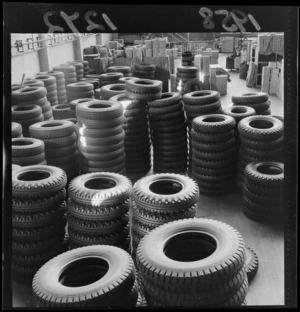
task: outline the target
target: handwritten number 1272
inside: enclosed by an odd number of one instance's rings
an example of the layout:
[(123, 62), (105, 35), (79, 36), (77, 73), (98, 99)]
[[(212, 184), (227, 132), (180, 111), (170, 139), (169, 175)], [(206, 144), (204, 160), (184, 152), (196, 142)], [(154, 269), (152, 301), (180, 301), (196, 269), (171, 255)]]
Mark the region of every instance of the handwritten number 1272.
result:
[[(89, 31), (97, 29), (98, 29), (104, 32), (105, 28), (103, 25), (94, 23), (91, 19), (91, 16), (95, 16), (94, 17), (98, 15), (95, 11), (87, 11), (84, 16), (85, 20), (88, 24), (87, 29)], [(68, 16), (65, 12), (61, 11), (60, 15), (72, 31), (74, 33), (79, 33), (78, 29), (76, 27), (73, 22), (74, 21), (79, 18), (80, 14), (76, 12), (72, 15)], [(43, 17), (45, 23), (49, 28), (48, 33), (59, 32), (64, 32), (64, 28), (56, 25), (54, 25), (49, 21), (49, 17), (57, 13), (54, 11), (49, 11), (51, 12), (46, 12)], [(115, 31), (117, 28), (108, 17), (104, 12), (102, 16), (107, 25), (109, 26), (111, 30)]]

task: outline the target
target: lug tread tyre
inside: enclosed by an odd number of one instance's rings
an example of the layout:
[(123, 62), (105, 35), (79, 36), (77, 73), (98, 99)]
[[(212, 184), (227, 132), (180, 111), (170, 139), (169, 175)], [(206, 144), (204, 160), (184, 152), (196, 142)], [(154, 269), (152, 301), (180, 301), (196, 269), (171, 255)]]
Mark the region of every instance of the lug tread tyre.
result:
[[(52, 195), (64, 188), (66, 185), (67, 181), (65, 172), (61, 169), (53, 166), (43, 165), (35, 165), (31, 166), (28, 166), (17, 169), (12, 172), (12, 192), (13, 196), (19, 197), (21, 196), (25, 198), (28, 197), (39, 197), (48, 195)], [(19, 177), (28, 174), (31, 178), (31, 175), (37, 174), (39, 176), (40, 172), (42, 172), (48, 177), (39, 180), (35, 180), (29, 181), (20, 180)]]
[(184, 104), (193, 105), (201, 105), (213, 103), (219, 100), (220, 99), (220, 95), (218, 91), (204, 90), (199, 90), (201, 91), (196, 91), (184, 94), (182, 97), (182, 102), (183, 100)]
[(196, 132), (193, 128), (190, 133), (191, 134), (192, 142), (197, 142), (206, 144), (213, 143), (222, 143), (222, 144), (227, 141), (232, 139), (234, 136), (234, 131), (232, 130), (221, 133), (218, 133)]
[[(81, 248), (68, 251), (52, 259), (39, 269), (35, 275), (32, 284), (35, 299), (39, 306), (56, 307), (103, 307), (105, 308), (121, 306), (124, 304), (124, 300), (128, 295), (134, 284), (134, 265), (132, 260), (128, 253), (121, 249), (113, 246), (88, 246)], [(68, 262), (75, 259), (87, 259), (90, 257), (99, 257), (105, 260), (109, 258), (110, 264), (108, 272), (114, 272), (106, 275), (108, 276), (98, 280), (84, 288), (81, 292), (75, 292), (61, 285), (59, 281), (59, 276), (52, 273), (53, 268), (60, 268)], [(61, 269), (56, 269), (58, 273)]]
[(184, 104), (184, 109), (186, 113), (189, 118), (195, 118), (199, 116), (201, 115), (199, 114), (209, 114), (215, 112), (221, 108), (221, 104), (220, 100), (217, 101), (209, 104), (199, 105), (192, 105)]
[(33, 138), (13, 138), (12, 141), (12, 157), (23, 157), (39, 155), (45, 151), (45, 146), (43, 141), (39, 139)]
[(204, 88), (203, 84), (199, 79), (195, 78), (196, 79), (189, 79), (186, 83), (184, 87), (184, 93), (189, 93), (201, 90)]
[[(236, 123), (234, 118), (233, 117), (222, 114), (214, 114), (212, 115), (208, 115), (200, 116), (194, 119), (192, 123), (193, 129), (197, 132), (204, 133), (202, 132), (211, 133), (223, 133), (231, 130), (234, 129)], [(211, 119), (217, 120), (214, 122), (206, 122), (206, 120), (210, 120)]]
[(246, 261), (245, 259), (246, 267), (246, 271), (249, 283), (252, 279), (253, 279), (256, 274), (258, 270), (259, 265), (259, 261), (257, 256), (256, 253), (249, 247), (247, 245), (245, 250), (246, 252)]
[(181, 101), (181, 96), (179, 92), (164, 92), (166, 93), (162, 93), (162, 95), (161, 99), (158, 99), (154, 101), (149, 101), (148, 104), (149, 108), (155, 109), (155, 108), (159, 109), (160, 108), (171, 106)]
[(29, 129), (31, 136), (36, 137), (41, 140), (46, 139), (50, 139), (61, 138), (65, 137), (70, 136), (74, 133), (75, 128), (74, 124), (70, 121), (64, 120), (59, 120), (61, 121), (55, 120), (57, 121), (45, 121), (41, 122), (31, 125)]

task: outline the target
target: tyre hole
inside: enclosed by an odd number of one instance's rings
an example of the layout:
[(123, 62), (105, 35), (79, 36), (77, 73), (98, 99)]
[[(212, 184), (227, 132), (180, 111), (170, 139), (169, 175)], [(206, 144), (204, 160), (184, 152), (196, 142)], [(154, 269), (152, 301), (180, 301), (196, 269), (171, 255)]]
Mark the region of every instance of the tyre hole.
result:
[(60, 104), (60, 105), (55, 107), (55, 109), (60, 110), (64, 109), (69, 108), (69, 105), (67, 104)]
[(31, 171), (23, 173), (22, 173), (18, 176), (18, 180), (25, 181), (33, 181), (42, 180), (47, 178), (50, 177), (50, 173), (48, 172), (43, 171), (39, 171), (35, 170), (37, 171)]
[(204, 93), (198, 94), (200, 93), (196, 93), (191, 95), (194, 97), (201, 97), (210, 95), (210, 93)]
[(88, 285), (93, 283), (99, 280), (105, 276), (108, 271), (109, 265), (105, 260), (99, 258), (93, 257), (88, 257), (88, 258), (76, 260), (72, 262), (67, 266), (63, 269), (59, 277), (59, 282), (63, 285), (67, 287), (80, 287)]
[(221, 122), (225, 120), (225, 118), (219, 117), (206, 117), (208, 118), (204, 118), (203, 121), (208, 122), (213, 122), (211, 123), (217, 122)]
[(110, 87), (110, 90), (120, 91), (124, 91), (125, 89), (125, 85), (121, 85), (123, 86), (114, 86)]
[(14, 111), (28, 111), (34, 109), (34, 106), (20, 106), (22, 107), (18, 107), (14, 108)]
[(107, 189), (114, 187), (117, 185), (116, 181), (112, 180), (114, 179), (106, 178), (92, 178), (94, 179), (90, 179), (84, 183), (84, 185), (86, 188), (98, 190)]
[(272, 165), (261, 165), (257, 167), (257, 171), (260, 173), (270, 175), (278, 175), (282, 173), (283, 173), (283, 169), (278, 166)]
[(273, 127), (273, 123), (271, 121), (263, 120), (254, 120), (250, 122), (249, 125), (254, 128), (259, 129), (268, 129)]
[(110, 108), (111, 106), (112, 105), (104, 104), (93, 104), (89, 105), (89, 108), (104, 108), (102, 109), (106, 108)]
[(242, 113), (246, 113), (248, 111), (244, 108), (234, 108), (230, 111), (233, 113), (242, 114)]
[(32, 144), (34, 143), (31, 141), (16, 140), (12, 142), (12, 145), (19, 146), (33, 145)]
[(153, 83), (151, 82), (146, 81), (142, 80), (143, 81), (134, 81), (134, 83), (144, 85), (153, 85)]
[(162, 94), (161, 99), (170, 98), (174, 96), (171, 94)]
[(41, 127), (57, 127), (62, 125), (62, 123), (60, 123), (56, 122), (56, 123), (42, 124)]
[(150, 184), (149, 189), (154, 193), (164, 195), (170, 195), (175, 194), (180, 192), (183, 188), (182, 184), (177, 182), (178, 181), (170, 180), (159, 180)]
[(187, 262), (198, 261), (206, 258), (213, 254), (217, 247), (217, 244), (214, 238), (206, 234), (197, 232), (190, 232), (178, 234), (169, 239), (166, 243), (163, 250), (164, 254), (169, 258), (173, 260), (183, 262)]

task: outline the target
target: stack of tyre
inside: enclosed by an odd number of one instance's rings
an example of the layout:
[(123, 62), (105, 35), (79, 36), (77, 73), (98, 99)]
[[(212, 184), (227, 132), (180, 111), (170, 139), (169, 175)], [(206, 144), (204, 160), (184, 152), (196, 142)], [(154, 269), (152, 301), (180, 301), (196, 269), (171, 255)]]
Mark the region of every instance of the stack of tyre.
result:
[(248, 106), (236, 105), (237, 106), (232, 106), (224, 107), (223, 109), (223, 113), (234, 118), (236, 123), (235, 128), (235, 140), (237, 148), (237, 150), (239, 149), (240, 145), (239, 141), (239, 137), (238, 124), (240, 120), (246, 117), (256, 115), (256, 113), (254, 109)]
[(149, 306), (194, 307), (205, 306), (216, 307), (245, 305), (245, 301), (248, 289), (248, 280), (245, 265), (245, 245), (242, 237), (237, 230), (225, 223), (216, 220), (200, 218), (193, 218), (169, 222), (153, 230), (144, 237), (138, 246), (137, 255), (137, 265), (145, 292), (145, 296)]
[(135, 268), (132, 259), (128, 253), (118, 247), (110, 246), (99, 246), (96, 245), (83, 247), (68, 251), (48, 261), (35, 275), (32, 284), (34, 297), (37, 307), (53, 307), (57, 309), (69, 308), (74, 309), (77, 307), (85, 308), (116, 309), (133, 308), (137, 303), (138, 298), (137, 283), (135, 276)]
[(19, 138), (23, 137), (22, 130), (22, 125), (20, 123), (12, 122), (11, 123), (11, 138)]
[(69, 104), (59, 104), (52, 106), (52, 111), (54, 119), (54, 120), (58, 120), (72, 118), (76, 118), (76, 113), (72, 110), (71, 109)]
[(95, 100), (91, 98), (81, 98), (79, 99), (74, 100), (70, 102), (69, 101), (69, 106), (71, 110), (71, 111), (75, 113), (75, 117), (76, 115), (76, 106), (81, 103), (84, 103), (89, 102)]
[(242, 193), (244, 182), (244, 170), (247, 164), (252, 162), (271, 161), (283, 161), (284, 155), (284, 143), (283, 122), (277, 118), (269, 116), (260, 116), (256, 115), (244, 118), (239, 122), (238, 127), (240, 138), (239, 163), (238, 166), (237, 182), (240, 192)]
[(82, 60), (75, 60), (72, 62), (77, 63), (81, 63), (83, 66), (83, 74), (84, 76), (88, 74), (89, 74), (89, 70), (90, 70), (88, 61)]
[(187, 130), (183, 107), (180, 93), (170, 92), (167, 93), (163, 93), (160, 99), (148, 102), (149, 120), (150, 122), (151, 136), (153, 147), (153, 168), (156, 173), (164, 172), (183, 173), (187, 171)]
[(68, 84), (66, 87), (66, 91), (68, 102), (70, 102), (77, 99), (86, 98), (94, 98), (94, 91), (93, 84), (86, 82), (75, 82), (77, 83)]
[(44, 82), (44, 85), (47, 90), (47, 100), (50, 102), (51, 106), (58, 104), (58, 97), (56, 81), (56, 77), (48, 75), (37, 74), (37, 75), (33, 77), (33, 79), (38, 80), (40, 80)]
[(101, 74), (87, 74), (87, 76), (86, 74), (84, 78), (81, 79), (90, 79), (99, 81), (100, 84), (100, 78)]
[(124, 77), (130, 77), (131, 75), (131, 67), (127, 66), (111, 66), (107, 68), (107, 73), (116, 72), (123, 73)]
[(73, 179), (69, 185), (68, 190), (69, 199), (68, 202), (68, 214), (67, 218), (68, 222), (69, 243), (71, 248), (97, 244), (110, 245), (117, 246), (129, 250), (129, 218), (130, 196), (132, 189), (132, 184), (128, 178), (120, 174), (108, 172), (96, 172), (81, 175)]
[(11, 107), (11, 111), (12, 121), (21, 124), (22, 128), (22, 133), (24, 137), (29, 137), (29, 126), (37, 122), (43, 121), (44, 117), (42, 113), (42, 109), (40, 106), (33, 104), (16, 104)]
[(237, 156), (234, 135), (235, 119), (230, 116), (219, 114), (213, 114), (211, 115), (206, 115), (195, 118), (192, 123), (193, 126), (191, 131), (192, 143), (192, 176), (198, 183), (200, 190), (200, 194), (211, 196), (216, 196), (230, 193), (236, 189), (236, 178)]
[(218, 91), (206, 90), (202, 90), (200, 91), (196, 91), (187, 93), (182, 96), (182, 101), (184, 105), (184, 110), (186, 114), (188, 130), (189, 148), (188, 147), (189, 153), (189, 170), (191, 170), (192, 164), (192, 141), (190, 133), (192, 126), (192, 120), (197, 117), (203, 115), (216, 113), (217, 114), (221, 114), (222, 110), (220, 98), (220, 95)]
[(167, 173), (162, 173), (144, 177), (138, 180), (133, 186), (132, 221), (131, 235), (132, 241), (132, 255), (135, 260), (137, 247), (141, 239), (149, 232), (160, 225), (174, 220), (178, 220), (184, 218), (193, 218), (195, 215), (197, 207), (197, 202), (199, 198), (199, 190), (195, 181), (189, 177), (177, 174)]
[(188, 92), (197, 91), (195, 90), (191, 90), (192, 87), (196, 88), (197, 87), (193, 85), (195, 84), (198, 85), (198, 90), (201, 90), (202, 86), (202, 85), (199, 79), (197, 79), (198, 75), (198, 68), (195, 66), (179, 66), (177, 67), (176, 78), (176, 89), (182, 94), (184, 94)]
[[(28, 79), (24, 80), (23, 88), (24, 87), (44, 87), (44, 82), (40, 80), (32, 79)], [(12, 86), (12, 90), (16, 90), (20, 88), (21, 86), (21, 84), (13, 84)]]
[(57, 93), (58, 103), (67, 103), (66, 89), (65, 82), (65, 75), (63, 72), (55, 71), (51, 70), (53, 71), (46, 72), (46, 74), (53, 76), (56, 78)]
[(108, 171), (110, 172), (123, 173), (125, 170), (125, 164), (124, 141), (125, 134), (123, 128), (124, 117), (123, 116), (123, 109), (121, 103), (114, 101), (94, 100), (86, 103), (81, 103), (76, 106), (76, 111), (77, 121), (76, 130), (78, 137), (78, 142), (79, 158), (81, 173)]
[(259, 92), (254, 92), (252, 93), (246, 93), (239, 96), (232, 96), (232, 99), (233, 105), (240, 105), (252, 107), (254, 109), (255, 109), (257, 115), (271, 115), (271, 108), (270, 110), (271, 101), (269, 100), (269, 96), (267, 93)]
[(29, 104), (32, 105), (36, 105), (40, 106), (42, 110), (43, 120), (46, 120), (53, 119), (51, 105), (48, 101), (46, 96), (47, 92), (46, 88), (44, 87), (24, 87), (26, 88), (21, 88), (16, 90), (12, 90), (11, 96), (12, 104), (25, 105)]
[(24, 283), (31, 283), (33, 277), (37, 270), (47, 261), (58, 254), (63, 251), (63, 245), (65, 221), (64, 216), (66, 209), (66, 193), (65, 186), (67, 181), (65, 172), (57, 167), (41, 165), (34, 165), (19, 168), (12, 171), (12, 275), (15, 280)]
[(154, 79), (156, 67), (155, 65), (151, 64), (143, 63), (136, 63), (134, 66), (134, 68), (133, 75), (138, 78), (143, 79)]
[(121, 103), (123, 107), (123, 112), (125, 119), (123, 126), (125, 133), (124, 143), (125, 155), (125, 166), (126, 174), (146, 174), (151, 168), (150, 141), (147, 112), (146, 107), (146, 102), (141, 100), (134, 100), (129, 98), (123, 94), (119, 94), (110, 98), (111, 101), (117, 101)]
[(74, 123), (68, 120), (56, 120), (54, 121), (45, 121), (41, 122), (31, 125), (29, 130), (31, 137), (39, 139), (43, 141), (45, 145), (45, 154), (46, 160), (48, 165), (56, 166), (62, 169), (66, 172), (68, 180), (69, 180), (78, 175), (79, 167), (78, 162), (77, 143), (76, 145), (77, 136), (75, 131), (75, 127)]
[(118, 95), (125, 94), (125, 84), (119, 83), (115, 84), (112, 84), (104, 86), (100, 88), (100, 93), (101, 99), (105, 100), (109, 100), (112, 97)]
[(12, 164), (23, 166), (34, 165), (46, 165), (47, 163), (45, 159), (45, 147), (44, 142), (38, 139), (32, 138), (13, 138), (11, 146)]
[(75, 67), (76, 74), (76, 78), (78, 82), (81, 78), (85, 77), (84, 76), (84, 70), (83, 68), (84, 66), (82, 62), (73, 61), (69, 61), (68, 63), (67, 61), (67, 64), (71, 64), (70, 65)]
[(283, 208), (284, 208), (283, 196), (284, 180), (284, 164), (280, 162), (264, 161), (266, 162), (253, 162), (248, 164), (245, 169), (245, 173), (243, 195), (243, 201), (244, 205), (242, 209), (243, 213), (248, 217), (255, 220), (264, 222), (273, 221), (282, 221), (284, 214)]
[(60, 64), (62, 65), (52, 67), (54, 71), (64, 72), (65, 86), (69, 85), (67, 84), (75, 83), (77, 80), (76, 69), (75, 67), (68, 64)]

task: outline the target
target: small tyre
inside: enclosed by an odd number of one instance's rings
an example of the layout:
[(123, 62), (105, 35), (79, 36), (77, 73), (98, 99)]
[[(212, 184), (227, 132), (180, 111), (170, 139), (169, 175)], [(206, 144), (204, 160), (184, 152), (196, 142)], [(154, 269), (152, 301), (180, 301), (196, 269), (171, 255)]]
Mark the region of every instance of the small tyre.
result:
[(248, 106), (236, 105), (235, 106), (223, 107), (223, 110), (224, 114), (234, 117), (236, 121), (236, 123), (243, 118), (250, 116), (252, 116), (256, 114), (256, 112), (254, 108)]
[(255, 92), (251, 93), (246, 93), (239, 96), (232, 96), (232, 102), (239, 105), (242, 105), (250, 103), (260, 103), (265, 102), (269, 100), (269, 96), (267, 93), (259, 92)]
[(101, 95), (103, 100), (109, 100), (111, 97), (122, 94), (125, 94), (125, 85), (123, 84), (109, 84), (111, 85), (104, 86), (100, 88), (100, 95)]
[(220, 99), (220, 95), (218, 91), (204, 90), (200, 90), (202, 91), (196, 91), (188, 93), (183, 95), (182, 100), (185, 104), (196, 105), (201, 105), (213, 103), (219, 100)]
[(192, 126), (194, 130), (195, 131), (201, 133), (222, 133), (233, 130), (235, 126), (236, 123), (234, 118), (233, 117), (222, 114), (211, 114), (209, 115), (205, 115), (197, 117), (192, 121)]
[(153, 94), (158, 93), (162, 91), (162, 81), (154, 80), (143, 79), (139, 79), (137, 80), (128, 80), (125, 82), (126, 90), (130, 91), (132, 93), (144, 93), (149, 94), (147, 93)]

